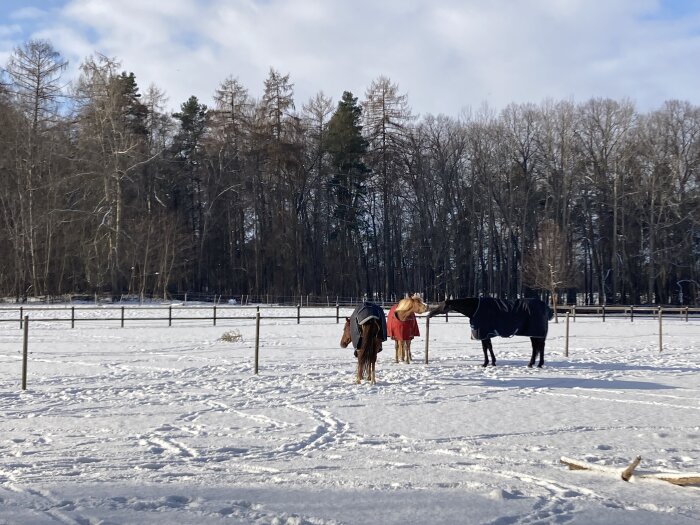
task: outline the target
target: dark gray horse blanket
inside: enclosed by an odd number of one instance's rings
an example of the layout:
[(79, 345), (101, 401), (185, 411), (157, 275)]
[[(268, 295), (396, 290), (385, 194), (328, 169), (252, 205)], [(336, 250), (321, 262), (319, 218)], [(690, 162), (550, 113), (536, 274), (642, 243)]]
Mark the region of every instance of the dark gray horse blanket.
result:
[(350, 332), (352, 343), (355, 349), (361, 347), (361, 326), (372, 319), (377, 319), (380, 323), (380, 331), (379, 336), (382, 341), (387, 341), (387, 336), (386, 319), (384, 311), (379, 305), (365, 301), (354, 310), (350, 317)]
[(482, 340), (497, 336), (510, 337), (515, 335), (539, 338), (546, 338), (548, 329), (548, 321), (551, 317), (551, 309), (542, 301), (538, 299), (521, 299), (513, 301), (491, 298), (480, 298), (476, 312), (470, 318), (470, 323), (473, 339)]

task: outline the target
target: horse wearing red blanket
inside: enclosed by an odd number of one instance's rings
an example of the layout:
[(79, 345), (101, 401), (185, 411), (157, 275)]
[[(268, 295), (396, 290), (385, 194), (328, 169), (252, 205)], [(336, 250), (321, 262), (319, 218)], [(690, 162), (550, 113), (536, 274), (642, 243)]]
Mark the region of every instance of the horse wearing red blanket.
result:
[(395, 344), (395, 362), (404, 361), (409, 364), (412, 359), (410, 348), (412, 339), (420, 335), (415, 313), (421, 314), (427, 311), (427, 306), (422, 300), (420, 294), (413, 294), (390, 308), (387, 318), (387, 336), (394, 340)]

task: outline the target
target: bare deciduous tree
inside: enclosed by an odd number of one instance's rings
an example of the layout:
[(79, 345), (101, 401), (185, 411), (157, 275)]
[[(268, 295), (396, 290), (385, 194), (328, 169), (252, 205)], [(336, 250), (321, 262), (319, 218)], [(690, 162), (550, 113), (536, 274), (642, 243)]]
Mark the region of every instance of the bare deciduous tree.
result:
[(559, 291), (571, 285), (574, 274), (574, 269), (567, 242), (558, 225), (552, 220), (547, 219), (539, 223), (536, 238), (526, 251), (523, 264), (523, 275), (525, 283), (532, 288), (548, 291), (557, 322), (556, 312), (557, 300)]

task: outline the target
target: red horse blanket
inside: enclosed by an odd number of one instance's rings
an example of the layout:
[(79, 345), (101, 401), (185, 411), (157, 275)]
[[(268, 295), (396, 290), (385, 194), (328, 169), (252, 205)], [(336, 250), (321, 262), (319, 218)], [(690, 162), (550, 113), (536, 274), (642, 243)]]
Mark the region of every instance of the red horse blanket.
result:
[(393, 305), (390, 309), (387, 318), (387, 335), (395, 340), (411, 340), (415, 337), (420, 335), (418, 325), (415, 314), (411, 313), (403, 322), (396, 317), (395, 312), (397, 305)]

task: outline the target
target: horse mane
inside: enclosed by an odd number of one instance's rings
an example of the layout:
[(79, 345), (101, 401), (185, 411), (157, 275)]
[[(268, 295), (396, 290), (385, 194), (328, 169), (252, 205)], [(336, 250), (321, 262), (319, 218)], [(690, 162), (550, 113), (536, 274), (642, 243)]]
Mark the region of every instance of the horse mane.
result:
[(395, 312), (397, 315), (405, 313), (415, 313), (416, 310), (414, 310), (416, 303), (422, 304), (422, 299), (420, 294), (412, 294), (410, 296), (400, 300), (396, 308), (395, 307)]

